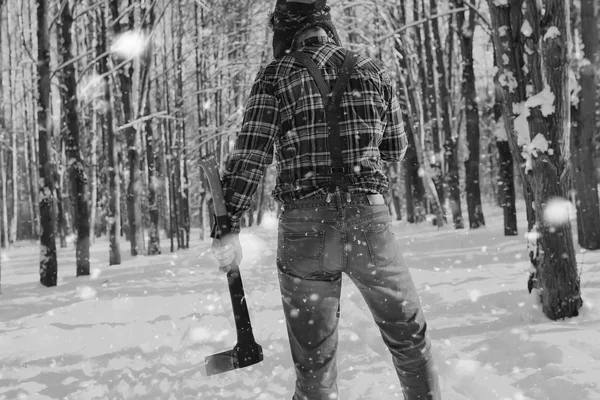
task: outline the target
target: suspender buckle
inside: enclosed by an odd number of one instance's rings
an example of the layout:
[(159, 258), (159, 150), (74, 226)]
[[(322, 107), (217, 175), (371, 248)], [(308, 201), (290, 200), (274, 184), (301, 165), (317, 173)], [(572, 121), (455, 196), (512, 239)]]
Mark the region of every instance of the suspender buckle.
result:
[(334, 175), (345, 175), (346, 172), (345, 167), (330, 167), (331, 174)]

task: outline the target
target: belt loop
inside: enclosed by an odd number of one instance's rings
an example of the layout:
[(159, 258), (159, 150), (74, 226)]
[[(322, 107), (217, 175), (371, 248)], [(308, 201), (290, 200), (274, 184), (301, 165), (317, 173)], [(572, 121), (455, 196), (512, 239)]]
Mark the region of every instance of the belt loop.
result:
[(328, 192), (326, 200), (327, 203), (331, 203), (332, 197), (332, 193), (330, 192)]
[(351, 201), (351, 196), (350, 192), (345, 192), (346, 198), (347, 203), (350, 203)]

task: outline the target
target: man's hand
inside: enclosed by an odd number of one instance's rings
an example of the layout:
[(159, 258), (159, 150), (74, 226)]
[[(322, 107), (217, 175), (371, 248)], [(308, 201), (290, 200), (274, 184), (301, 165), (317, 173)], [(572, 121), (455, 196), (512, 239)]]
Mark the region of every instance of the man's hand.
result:
[(239, 239), (239, 234), (235, 233), (231, 233), (219, 239), (213, 239), (212, 247), (212, 251), (219, 265), (219, 270), (226, 273), (230, 271), (230, 265), (234, 262), (239, 266), (243, 257), (242, 248)]

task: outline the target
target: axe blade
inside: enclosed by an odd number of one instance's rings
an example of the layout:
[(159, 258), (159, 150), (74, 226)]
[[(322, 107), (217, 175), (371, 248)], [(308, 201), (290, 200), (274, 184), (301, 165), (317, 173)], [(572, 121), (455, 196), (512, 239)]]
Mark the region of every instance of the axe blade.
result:
[(206, 371), (208, 376), (210, 376), (237, 369), (239, 365), (235, 351), (235, 350), (224, 351), (224, 352), (205, 357), (205, 365)]
[(205, 365), (207, 376), (210, 376), (249, 366), (256, 364), (263, 361), (263, 355), (262, 348), (259, 344), (255, 343), (249, 343), (239, 344), (233, 349), (205, 357)]

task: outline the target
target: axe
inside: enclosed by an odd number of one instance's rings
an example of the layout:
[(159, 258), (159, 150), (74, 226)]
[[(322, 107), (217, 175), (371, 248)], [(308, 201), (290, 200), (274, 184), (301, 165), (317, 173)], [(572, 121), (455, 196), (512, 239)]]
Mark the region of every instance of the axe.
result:
[[(212, 355), (205, 358), (205, 364), (207, 375), (209, 376), (256, 364), (263, 360), (262, 347), (255, 341), (244, 293), (239, 267), (234, 261), (230, 266), (230, 270), (227, 274), (228, 285), (234, 314), (237, 334), (237, 343), (233, 349)], [(231, 226), (228, 216), (219, 174), (218, 165), (214, 155), (210, 155), (201, 159), (199, 163), (206, 175), (212, 194), (215, 212), (216, 228), (215, 238), (219, 238), (231, 232)]]

